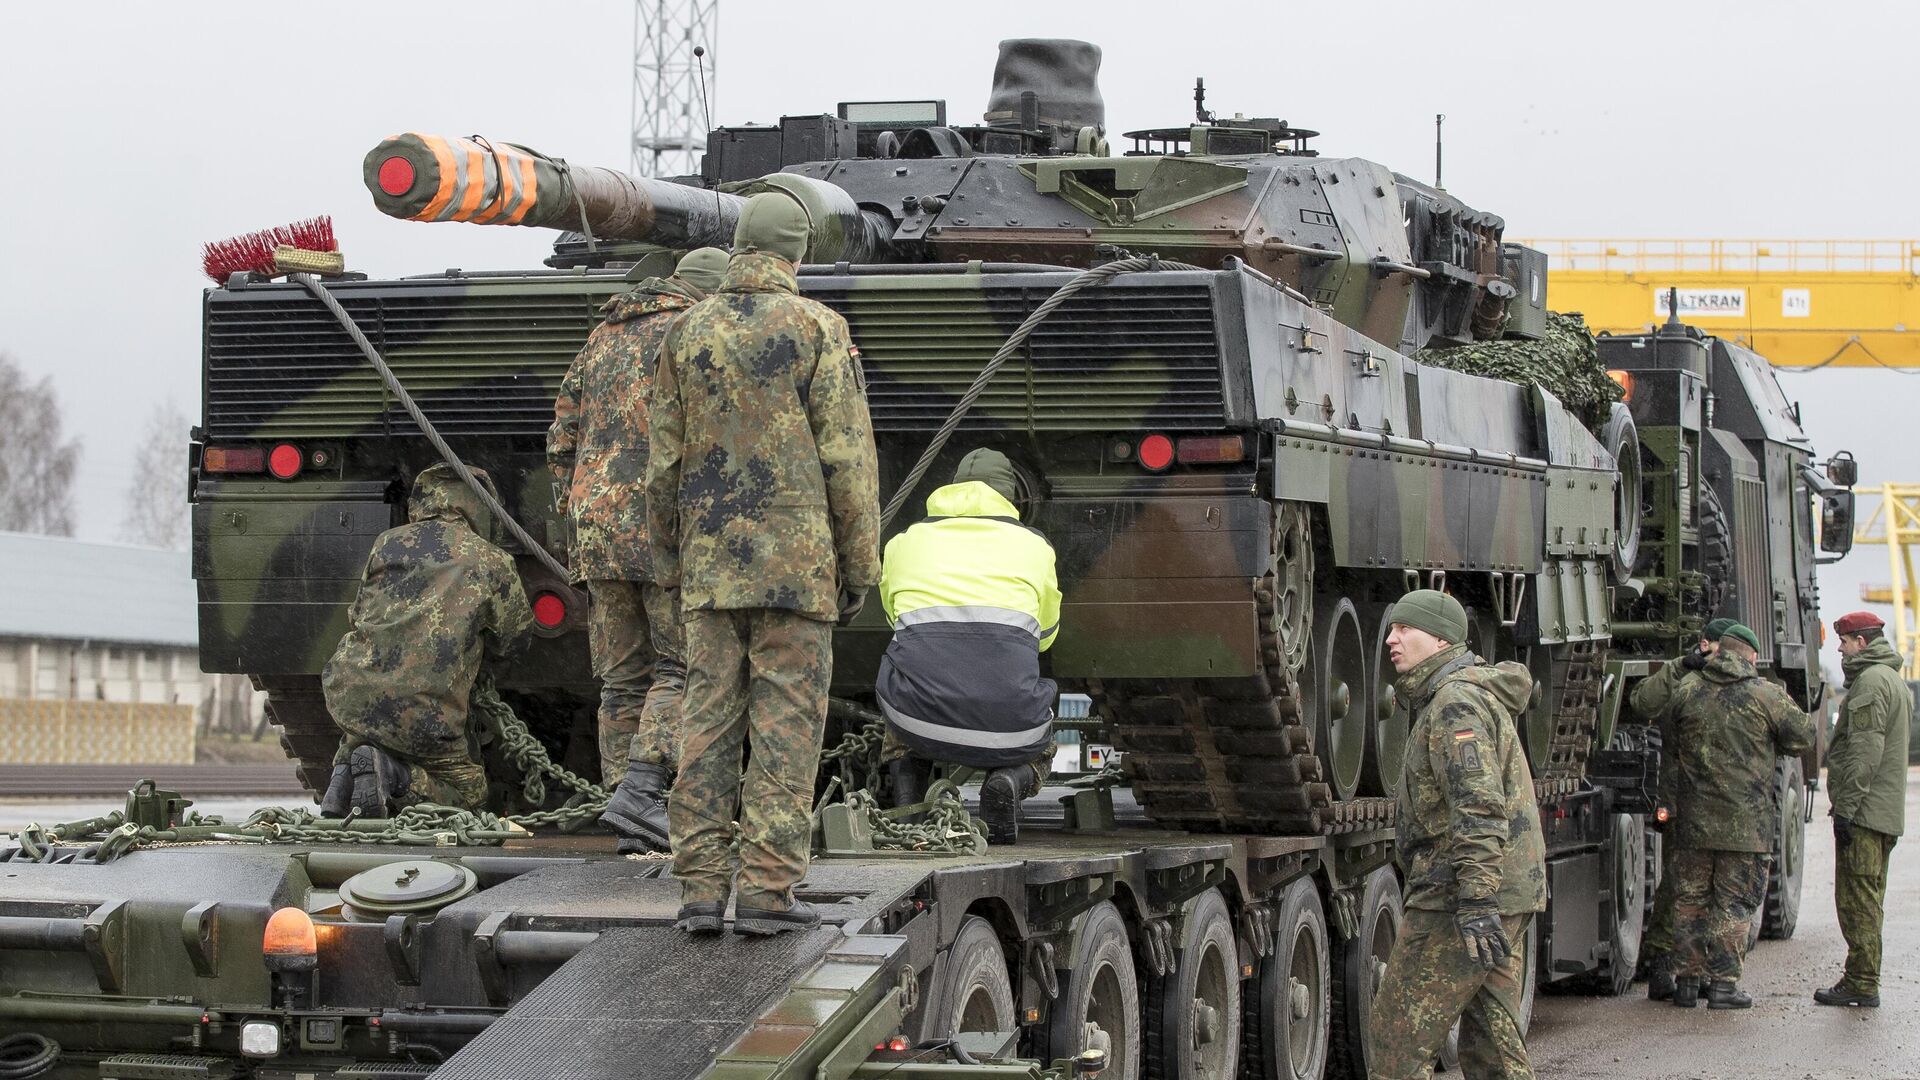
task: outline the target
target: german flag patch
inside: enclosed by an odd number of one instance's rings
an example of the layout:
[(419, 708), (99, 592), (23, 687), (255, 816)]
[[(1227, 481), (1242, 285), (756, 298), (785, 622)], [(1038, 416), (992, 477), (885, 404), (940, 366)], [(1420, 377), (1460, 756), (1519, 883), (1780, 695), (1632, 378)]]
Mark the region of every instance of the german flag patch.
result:
[(1470, 729), (1458, 729), (1453, 732), (1453, 736), (1456, 741), (1465, 741), (1475, 739), (1475, 732)]

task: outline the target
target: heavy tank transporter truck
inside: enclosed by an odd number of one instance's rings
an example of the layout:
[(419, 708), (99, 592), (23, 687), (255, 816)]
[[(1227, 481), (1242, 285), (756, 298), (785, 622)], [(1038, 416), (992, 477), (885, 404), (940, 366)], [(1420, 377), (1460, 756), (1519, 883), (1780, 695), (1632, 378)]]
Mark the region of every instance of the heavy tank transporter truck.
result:
[[(711, 134), (703, 175), (662, 182), (573, 165), (504, 143), (409, 134), (382, 141), (364, 163), (374, 201), (395, 217), (568, 228), (545, 269), (324, 283), (458, 454), (495, 476), (509, 511), (564, 558), (541, 449), (556, 386), (606, 298), (693, 245), (727, 242), (743, 195), (779, 188), (807, 206), (815, 231), (801, 291), (846, 315), (861, 350), (888, 497), (1014, 329), (1086, 269), (1128, 259), (1133, 270), (1080, 290), (1028, 333), (933, 462), (933, 479), (979, 444), (1003, 449), (1020, 470), (1022, 516), (1055, 544), (1066, 601), (1051, 676), (1093, 698), (1092, 726), (1125, 754), (1115, 813), (1092, 791), (1032, 802), (1019, 846), (946, 856), (859, 850), (858, 829), (831, 831), (801, 893), (829, 912), (822, 930), (769, 941), (689, 941), (670, 926), (679, 892), (662, 862), (615, 858), (604, 836), (533, 836), (493, 847), (416, 848), (315, 842), (118, 849), (23, 841), (0, 850), (0, 1029), (59, 1042), (55, 1077), (745, 1077), (1364, 1076), (1371, 998), (1402, 914), (1390, 824), (1408, 724), (1383, 649), (1387, 605), (1412, 587), (1445, 587), (1470, 609), (1474, 650), (1529, 666), (1536, 690), (1523, 722), (1549, 846), (1550, 906), (1526, 944), (1534, 983), (1620, 993), (1632, 978), (1657, 858), (1648, 841), (1658, 740), (1623, 705), (1628, 689), (1724, 612), (1760, 630), (1768, 669), (1809, 707), (1821, 694), (1813, 563), (1847, 545), (1849, 461), (1816, 473), (1807, 439), (1763, 359), (1680, 326), (1601, 343), (1628, 400), (1578, 417), (1546, 386), (1498, 382), (1412, 359), (1416, 350), (1541, 335), (1545, 259), (1502, 238), (1502, 220), (1367, 160), (1318, 156), (1306, 131), (1276, 119), (1216, 118), (1130, 134), (1133, 151), (1110, 153), (1089, 44), (1006, 41), (984, 124), (949, 124), (944, 101), (870, 101)], [(403, 515), (405, 480), (437, 456), (328, 310), (305, 288), (243, 272), (204, 295), (204, 414), (193, 445), (194, 550), (204, 665), (254, 676), (308, 784), (323, 785), (336, 738), (317, 688), (373, 537)], [(539, 615), (540, 641), (500, 683), (555, 760), (588, 760), (593, 696), (577, 594), (511, 540)], [(1800, 762), (1783, 762), (1771, 933), (1790, 934), (1799, 881)], [(835, 694), (859, 703), (889, 632), (872, 605), (836, 638)], [(135, 812), (166, 826), (180, 808), (142, 791)]]

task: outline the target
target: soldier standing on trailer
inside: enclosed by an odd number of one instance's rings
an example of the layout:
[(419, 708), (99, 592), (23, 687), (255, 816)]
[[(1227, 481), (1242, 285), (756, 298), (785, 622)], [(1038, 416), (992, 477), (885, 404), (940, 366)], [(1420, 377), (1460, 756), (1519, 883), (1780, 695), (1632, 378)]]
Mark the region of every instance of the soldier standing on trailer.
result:
[[(737, 875), (736, 933), (768, 935), (818, 926), (819, 912), (792, 894), (807, 869), (812, 802), (827, 708), (833, 623), (852, 619), (879, 578), (877, 461), (861, 371), (843, 317), (797, 294), (796, 265), (806, 254), (811, 225), (800, 202), (782, 192), (755, 194), (741, 211), (731, 261), (717, 293), (685, 313), (669, 331), (659, 357), (651, 405), (653, 426), (647, 493), (656, 580), (681, 588), (688, 679), (683, 706), (680, 776), (669, 802), (674, 873), (683, 888), (678, 928), (694, 934), (719, 933)], [(737, 864), (729, 849), (735, 821), (740, 827)], [(750, 743), (751, 759), (742, 778), (742, 752)]]
[(1459, 601), (1435, 590), (1418, 590), (1403, 597), (1389, 613), (1388, 654), (1399, 676), (1395, 689), (1411, 711), (1412, 723), (1400, 789), (1396, 852), (1406, 885), (1405, 920), (1387, 964), (1370, 1017), (1369, 1071), (1374, 1080), (1426, 1078), (1454, 1022), (1460, 1020), (1460, 1066), (1468, 1079), (1533, 1077), (1519, 1021), (1525, 974), (1524, 942), (1531, 918), (1545, 909), (1545, 856), (1533, 781), (1515, 719), (1527, 705), (1533, 681), (1519, 663), (1484, 664), (1466, 650), (1467, 616)]
[[(1648, 1000), (1658, 1001), (1671, 1000), (1674, 984), (1672, 957), (1674, 946), (1673, 892), (1674, 888), (1674, 855), (1677, 847), (1661, 838), (1661, 872), (1650, 919), (1642, 936), (1642, 958), (1648, 966)], [(1729, 618), (1717, 618), (1706, 624), (1696, 648), (1675, 662), (1670, 662), (1635, 687), (1630, 701), (1635, 715), (1647, 721), (1664, 714), (1668, 703), (1681, 684), (1697, 679), (1719, 646), (1721, 635), (1736, 622)], [(1673, 805), (1671, 790), (1671, 753), (1665, 749), (1664, 732), (1659, 807), (1670, 812)], [(1655, 820), (1655, 829), (1664, 831), (1664, 820)]]
[(601, 820), (619, 835), (621, 852), (666, 851), (669, 843), (665, 793), (677, 760), (677, 733), (684, 674), (677, 592), (655, 583), (648, 542), (644, 486), (648, 452), (648, 394), (661, 341), (676, 318), (717, 288), (728, 256), (717, 248), (701, 248), (682, 256), (672, 277), (646, 279), (601, 307), (602, 319), (564, 376), (547, 442), (547, 461), (556, 481), (556, 506), (574, 524), (569, 565), (575, 580), (584, 582), (591, 596), (588, 624), (592, 670), (602, 684), (597, 723), (602, 785), (617, 788)]
[(1843, 978), (1837, 985), (1816, 991), (1814, 998), (1821, 1005), (1878, 1007), (1885, 893), (1890, 853), (1903, 831), (1913, 694), (1902, 678), (1903, 660), (1884, 636), (1884, 622), (1869, 612), (1855, 612), (1834, 622), (1848, 688), (1827, 754), (1828, 785), (1836, 844), (1836, 913), (1848, 949)]
[(1678, 849), (1674, 855), (1675, 981), (1672, 1004), (1692, 1009), (1704, 992), (1712, 1009), (1745, 1009), (1753, 1003), (1737, 986), (1754, 916), (1764, 902), (1776, 820), (1774, 771), (1778, 757), (1802, 753), (1812, 742), (1812, 725), (1782, 689), (1757, 673), (1758, 636), (1737, 622), (1723, 633), (1719, 648), (1695, 680), (1684, 678), (1656, 719), (1671, 735), (1664, 752), (1672, 754), (1674, 816), (1665, 833)]

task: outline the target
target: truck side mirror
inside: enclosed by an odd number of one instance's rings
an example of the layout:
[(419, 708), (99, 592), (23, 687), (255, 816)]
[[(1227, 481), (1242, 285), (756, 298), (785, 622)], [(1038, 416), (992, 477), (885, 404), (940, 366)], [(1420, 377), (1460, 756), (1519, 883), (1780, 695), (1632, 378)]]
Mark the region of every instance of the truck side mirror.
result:
[(1855, 495), (1849, 490), (1822, 492), (1821, 499), (1820, 549), (1824, 552), (1842, 556), (1850, 551), (1854, 541)]
[(1842, 451), (1833, 456), (1825, 465), (1826, 477), (1835, 485), (1847, 488), (1853, 487), (1857, 481), (1857, 462), (1850, 452)]

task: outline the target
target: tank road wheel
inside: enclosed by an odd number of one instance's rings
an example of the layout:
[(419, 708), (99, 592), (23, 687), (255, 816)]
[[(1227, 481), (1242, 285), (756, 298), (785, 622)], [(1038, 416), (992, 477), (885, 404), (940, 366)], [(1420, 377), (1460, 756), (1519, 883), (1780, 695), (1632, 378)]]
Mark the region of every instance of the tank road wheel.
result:
[(1329, 1034), (1329, 942), (1323, 907), (1311, 877), (1301, 877), (1285, 893), (1275, 919), (1276, 930), (1273, 951), (1263, 964), (1256, 1002), (1246, 1021), (1258, 1029), (1259, 1060), (1248, 1062), (1247, 1075), (1264, 1080), (1319, 1080), (1326, 1066)]
[(1169, 975), (1149, 979), (1145, 1037), (1146, 1075), (1154, 1080), (1232, 1080), (1236, 1073), (1241, 1013), (1237, 941), (1225, 902), (1217, 889), (1209, 889), (1193, 901), (1183, 920), (1175, 967)]
[(1361, 794), (1371, 796), (1394, 796), (1399, 788), (1410, 727), (1410, 714), (1398, 705), (1395, 683), (1397, 675), (1388, 656), (1386, 641), (1390, 628), (1388, 617), (1391, 605), (1373, 605), (1368, 607), (1366, 624), (1371, 628), (1370, 690), (1366, 705), (1371, 730), (1366, 741), (1364, 766), (1361, 778)]
[(1048, 1060), (1072, 1057), (1089, 1048), (1101, 1048), (1108, 1053), (1108, 1068), (1101, 1074), (1105, 1080), (1139, 1080), (1141, 1073), (1141, 1010), (1130, 943), (1124, 920), (1111, 902), (1101, 902), (1086, 913), (1076, 936), (1072, 957), (1048, 1031)]
[(1768, 939), (1790, 939), (1796, 928), (1803, 881), (1805, 817), (1805, 793), (1802, 761), (1798, 758), (1781, 758), (1776, 763), (1776, 795), (1778, 811), (1771, 867), (1762, 918), (1756, 919), (1761, 928), (1761, 936)]
[(1627, 992), (1638, 968), (1641, 941), (1648, 909), (1648, 896), (1646, 834), (1643, 818), (1639, 815), (1613, 814), (1608, 847), (1612, 918), (1604, 928), (1608, 952), (1588, 978), (1591, 989), (1604, 996), (1619, 996)]
[(963, 1032), (1004, 1032), (1016, 1030), (1018, 1023), (1009, 973), (1002, 945), (992, 925), (982, 917), (970, 916), (964, 920), (948, 953), (938, 1001), (940, 1013), (928, 1029), (932, 1038), (949, 1039)]
[(1399, 882), (1391, 867), (1380, 867), (1369, 876), (1361, 893), (1355, 937), (1339, 945), (1330, 998), (1330, 1034), (1327, 1076), (1332, 1080), (1364, 1080), (1368, 1076), (1366, 1038), (1374, 998), (1402, 922), (1403, 911)]
[(1278, 638), (1282, 660), (1290, 671), (1299, 672), (1306, 660), (1313, 621), (1314, 552), (1311, 533), (1312, 518), (1308, 506), (1296, 503), (1275, 504), (1272, 528), (1272, 565), (1268, 578), (1259, 584), (1272, 598), (1261, 597), (1263, 616), (1268, 620), (1268, 627)]
[(1613, 403), (1607, 421), (1600, 434), (1601, 440), (1615, 460), (1619, 481), (1615, 494), (1615, 518), (1611, 560), (1612, 580), (1621, 583), (1631, 577), (1639, 554), (1643, 505), (1641, 449), (1636, 424), (1626, 403)]
[(1369, 684), (1367, 673), (1368, 644), (1362, 633), (1357, 611), (1351, 600), (1342, 598), (1317, 610), (1309, 659), (1310, 671), (1306, 693), (1310, 706), (1315, 748), (1335, 800), (1352, 799), (1360, 782), (1366, 755), (1367, 734), (1370, 723), (1367, 704)]

